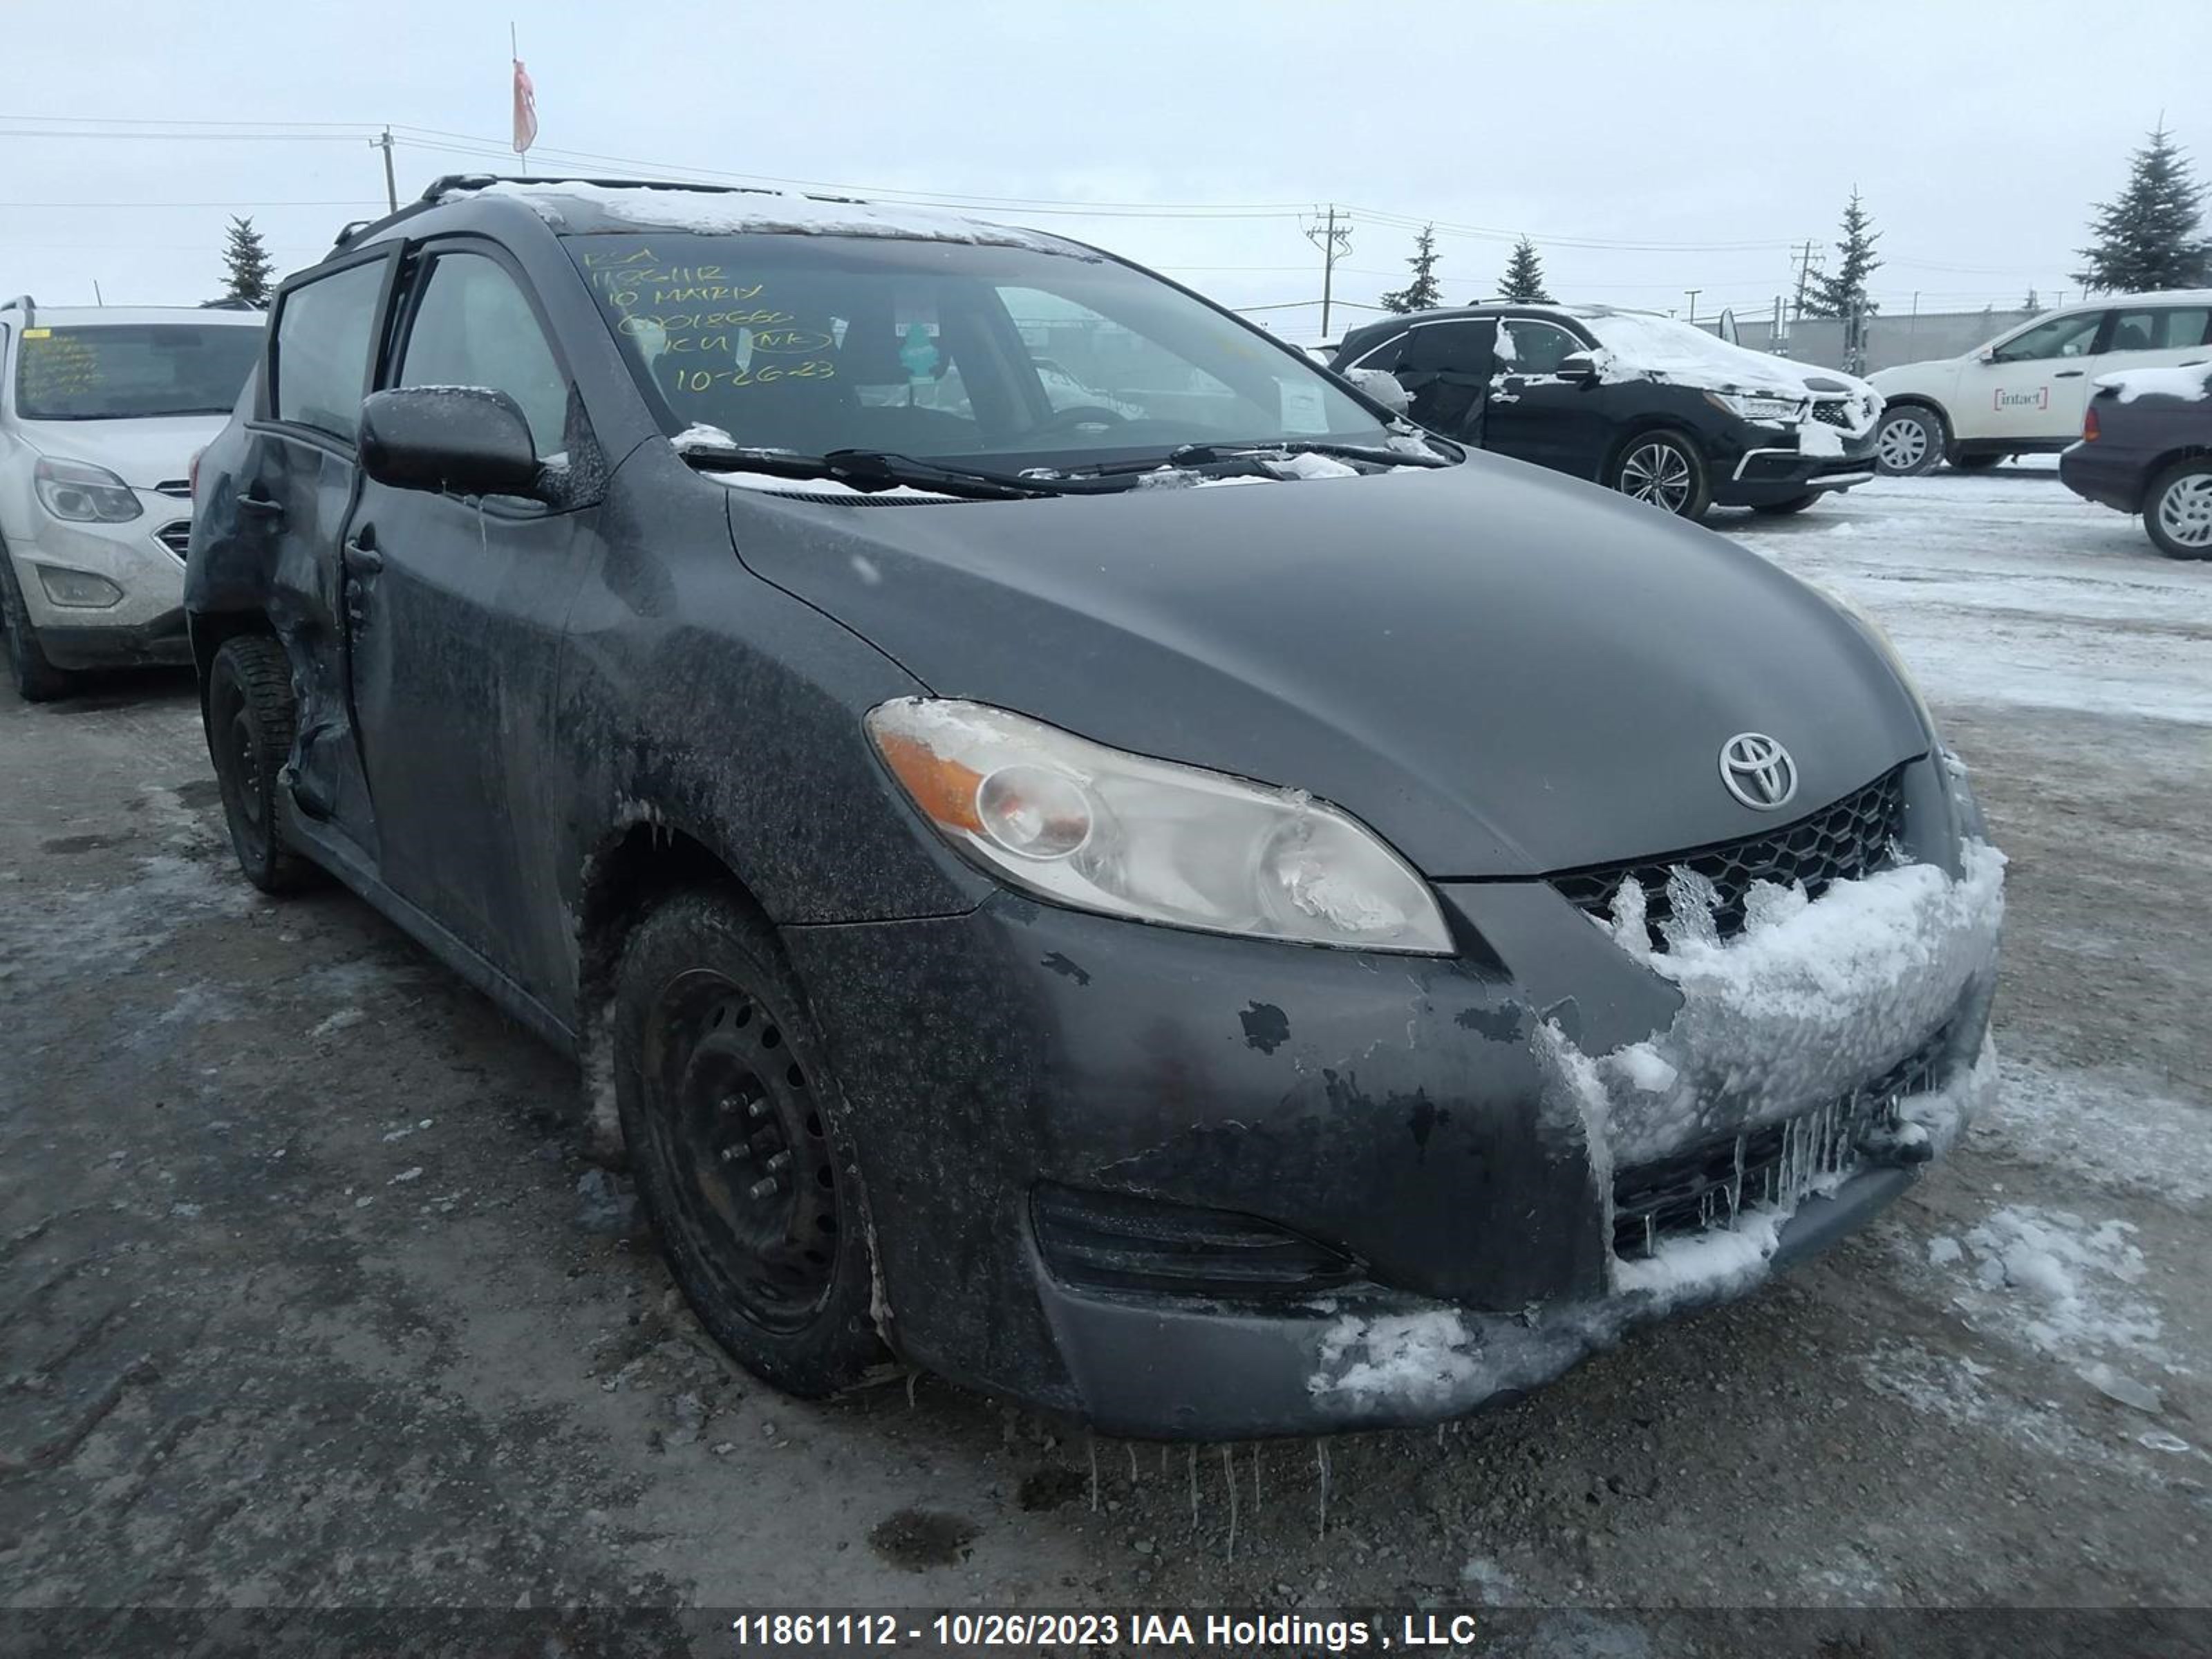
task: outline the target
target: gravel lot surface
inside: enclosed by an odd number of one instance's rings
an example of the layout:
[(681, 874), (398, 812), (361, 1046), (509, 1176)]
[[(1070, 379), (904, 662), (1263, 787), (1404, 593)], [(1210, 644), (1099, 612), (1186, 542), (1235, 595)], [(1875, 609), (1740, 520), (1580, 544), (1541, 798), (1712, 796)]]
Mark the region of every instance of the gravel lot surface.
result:
[(574, 1074), (363, 906), (335, 890), (280, 904), (251, 892), (232, 865), (187, 683), (125, 679), (38, 709), (0, 692), (0, 1600), (19, 1608), (138, 1604), (1235, 1605), (1548, 1607), (1561, 1651), (1641, 1653), (1667, 1606), (2177, 1606), (2212, 1602), (2212, 1045), (2204, 1015), (2212, 948), (2212, 568), (2160, 559), (2135, 522), (2076, 501), (2042, 467), (1872, 485), (1789, 520), (1717, 514), (1715, 527), (1860, 600), (1887, 625), (1968, 763), (2011, 866), (2000, 1110), (1873, 1229), (1736, 1305), (1646, 1333), (1529, 1401), (1443, 1431), (1186, 1449), (1104, 1442), (922, 1377), (821, 1407), (782, 1400), (724, 1364), (680, 1306), (647, 1239), (629, 1237), (623, 1187), (585, 1161)]

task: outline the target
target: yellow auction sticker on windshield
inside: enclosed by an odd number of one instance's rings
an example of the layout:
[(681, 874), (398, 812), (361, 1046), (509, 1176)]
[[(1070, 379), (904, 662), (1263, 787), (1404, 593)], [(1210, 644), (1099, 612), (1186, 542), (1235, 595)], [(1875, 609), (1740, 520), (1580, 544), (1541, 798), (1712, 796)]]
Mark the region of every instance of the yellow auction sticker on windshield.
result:
[(52, 331), (49, 327), (28, 327), (22, 331), (23, 338), (27, 340), (49, 338)]

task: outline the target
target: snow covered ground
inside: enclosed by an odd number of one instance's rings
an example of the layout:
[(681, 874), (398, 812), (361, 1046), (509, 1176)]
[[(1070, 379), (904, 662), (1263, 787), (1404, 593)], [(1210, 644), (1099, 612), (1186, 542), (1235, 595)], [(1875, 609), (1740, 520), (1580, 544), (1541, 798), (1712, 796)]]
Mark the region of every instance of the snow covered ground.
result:
[(1803, 576), (1849, 594), (1882, 622), (1930, 699), (2127, 714), (2212, 726), (2212, 565), (2170, 561), (2154, 550), (2139, 520), (2081, 500), (2058, 482), (2056, 459), (2043, 459), (1972, 475), (1943, 471), (1923, 478), (1881, 478), (1790, 519), (1717, 512), (1711, 524)]

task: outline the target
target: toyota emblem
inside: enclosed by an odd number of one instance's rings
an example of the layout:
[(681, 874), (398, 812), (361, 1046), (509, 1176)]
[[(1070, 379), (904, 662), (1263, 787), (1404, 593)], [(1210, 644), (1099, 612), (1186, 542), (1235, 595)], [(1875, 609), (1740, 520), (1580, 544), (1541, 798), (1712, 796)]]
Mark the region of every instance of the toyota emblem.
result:
[(1796, 765), (1790, 753), (1778, 741), (1761, 732), (1743, 732), (1729, 738), (1720, 751), (1720, 775), (1730, 795), (1747, 806), (1760, 811), (1775, 811), (1790, 802), (1796, 793), (1798, 780)]

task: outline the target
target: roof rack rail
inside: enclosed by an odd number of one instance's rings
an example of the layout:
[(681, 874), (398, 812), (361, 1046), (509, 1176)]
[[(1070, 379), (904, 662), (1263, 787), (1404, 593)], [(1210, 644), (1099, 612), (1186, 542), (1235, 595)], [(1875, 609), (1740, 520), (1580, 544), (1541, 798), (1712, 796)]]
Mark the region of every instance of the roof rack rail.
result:
[(745, 186), (662, 179), (582, 176), (579, 175), (502, 175), (483, 173), (443, 175), (433, 180), (420, 198), (426, 202), (435, 201), (449, 191), (477, 191), (495, 184), (552, 185), (580, 184), (603, 188), (641, 188), (683, 190), (712, 193), (743, 193), (775, 195), (782, 192), (759, 186)]
[(35, 306), (32, 296), (27, 293), (0, 304), (0, 310), (20, 310), (23, 314), (26, 324), (35, 321)]

